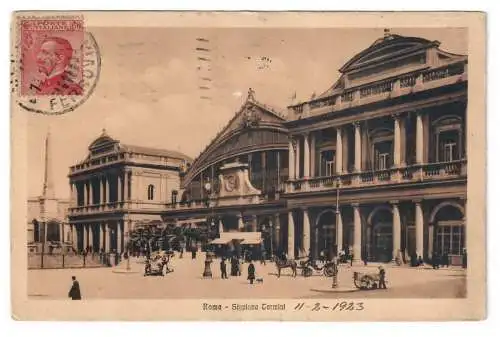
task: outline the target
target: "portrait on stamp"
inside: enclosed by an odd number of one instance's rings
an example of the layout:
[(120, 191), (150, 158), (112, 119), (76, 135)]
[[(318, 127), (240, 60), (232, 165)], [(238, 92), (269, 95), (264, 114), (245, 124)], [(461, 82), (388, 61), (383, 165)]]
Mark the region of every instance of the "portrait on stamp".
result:
[(25, 20), (21, 22), (22, 70), (21, 94), (26, 95), (83, 95), (83, 89), (81, 84), (83, 77), (82, 57), (84, 33), (83, 21), (59, 20)]

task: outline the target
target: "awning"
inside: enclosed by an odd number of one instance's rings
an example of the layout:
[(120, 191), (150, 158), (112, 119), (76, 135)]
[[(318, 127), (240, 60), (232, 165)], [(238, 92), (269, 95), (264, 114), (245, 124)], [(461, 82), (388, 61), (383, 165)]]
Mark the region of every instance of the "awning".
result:
[(230, 241), (232, 241), (225, 238), (218, 238), (214, 239), (214, 240), (209, 243), (211, 244), (226, 244)]
[(262, 239), (256, 238), (248, 238), (250, 239), (245, 239), (240, 243), (243, 245), (260, 245), (262, 241)]

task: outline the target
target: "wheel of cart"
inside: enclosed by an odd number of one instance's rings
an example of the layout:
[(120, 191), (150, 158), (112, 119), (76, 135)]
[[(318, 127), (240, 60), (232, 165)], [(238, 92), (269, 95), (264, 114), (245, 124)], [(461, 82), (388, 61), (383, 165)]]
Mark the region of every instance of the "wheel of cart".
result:
[(335, 264), (331, 263), (328, 264), (323, 267), (323, 272), (326, 277), (333, 277), (336, 271), (336, 267)]

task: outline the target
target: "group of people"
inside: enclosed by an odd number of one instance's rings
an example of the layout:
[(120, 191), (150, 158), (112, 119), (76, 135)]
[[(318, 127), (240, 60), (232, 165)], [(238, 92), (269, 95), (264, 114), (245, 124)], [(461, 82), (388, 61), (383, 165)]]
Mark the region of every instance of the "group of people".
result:
[[(236, 256), (232, 256), (230, 260), (231, 270), (231, 276), (241, 276), (241, 265), (239, 260)], [(247, 270), (247, 278), (252, 285), (256, 277), (255, 276), (255, 267), (252, 261), (250, 261)], [(220, 264), (221, 279), (228, 279), (227, 270), (226, 258), (222, 256)]]

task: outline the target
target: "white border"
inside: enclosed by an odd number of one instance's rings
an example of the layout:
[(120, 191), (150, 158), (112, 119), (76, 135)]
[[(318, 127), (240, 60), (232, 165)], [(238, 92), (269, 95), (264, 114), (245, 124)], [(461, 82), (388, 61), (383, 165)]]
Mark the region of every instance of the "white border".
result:
[[(0, 166), (1, 174), (0, 214), (4, 216), (1, 222), (1, 243), (0, 265), (10, 272), (9, 244), (9, 220), (7, 216), (10, 212), (9, 195), (10, 188), (9, 105), (8, 91), (9, 53), (6, 47), (10, 38), (9, 27), (12, 10), (56, 9), (61, 10), (150, 10), (154, 9), (193, 10), (381, 10), (389, 11), (400, 10), (465, 10), (488, 11), (488, 70), (487, 83), (488, 101), (488, 140), (488, 206), (497, 206), (495, 202), (500, 176), (497, 169), (500, 141), (496, 127), (500, 124), (498, 101), (493, 99), (500, 91), (495, 86), (500, 77), (496, 60), (498, 60), (498, 30), (500, 16), (494, 6), (495, 2), (477, 2), (457, 0), (451, 2), (431, 0), (405, 1), (397, 0), (375, 1), (371, 0), (338, 2), (306, 0), (302, 1), (268, 0), (253, 0), (240, 3), (212, 0), (155, 2), (146, 0), (137, 1), (123, 0), (103, 7), (103, 0), (87, 0), (83, 2), (71, 2), (59, 0), (45, 0), (42, 5), (39, 1), (18, 0), (14, 1), (4, 1), (0, 3), (3, 27), (1, 34), (3, 53), (1, 91), (1, 101), (4, 120), (0, 125), (0, 147), (4, 164)], [(58, 335), (87, 336), (91, 335), (100, 336), (111, 334), (119, 336), (181, 335), (235, 335), (241, 336), (252, 335), (277, 336), (293, 334), (299, 336), (317, 335), (321, 333), (344, 336), (363, 335), (426, 336), (430, 335), (469, 336), (481, 336), (492, 335), (495, 330), (495, 324), (499, 317), (498, 300), (498, 286), (499, 282), (498, 271), (493, 268), (500, 266), (498, 259), (498, 253), (493, 250), (494, 238), (500, 238), (498, 220), (488, 211), (488, 320), (484, 322), (454, 323), (410, 323), (344, 323), (326, 324), (316, 323), (312, 325), (304, 323), (252, 323), (250, 330), (247, 323), (168, 323), (162, 324), (150, 323), (132, 324), (104, 323), (86, 324), (83, 329), (71, 323), (19, 323), (12, 320), (10, 314), (10, 277), (5, 273), (0, 277), (2, 330), (6, 336), (51, 336)]]

